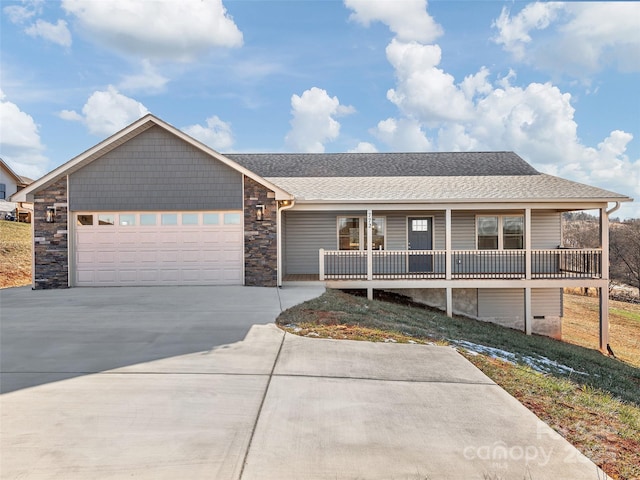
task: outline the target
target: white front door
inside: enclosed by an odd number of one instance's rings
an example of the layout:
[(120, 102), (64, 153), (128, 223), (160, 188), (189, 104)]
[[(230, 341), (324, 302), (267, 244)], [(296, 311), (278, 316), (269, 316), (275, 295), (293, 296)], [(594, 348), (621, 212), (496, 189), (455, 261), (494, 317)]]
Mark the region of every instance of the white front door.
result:
[(214, 212), (210, 211), (190, 212), (77, 212), (73, 215), (75, 223), (75, 285), (82, 286), (184, 285), (241, 285), (243, 281), (243, 228), (241, 211)]

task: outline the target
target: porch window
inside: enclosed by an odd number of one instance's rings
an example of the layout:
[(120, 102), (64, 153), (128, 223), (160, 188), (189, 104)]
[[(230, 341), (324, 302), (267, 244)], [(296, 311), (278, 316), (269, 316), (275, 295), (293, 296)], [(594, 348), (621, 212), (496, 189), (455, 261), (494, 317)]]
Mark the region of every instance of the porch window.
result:
[(477, 248), (480, 250), (491, 250), (524, 249), (524, 216), (511, 216), (493, 215), (491, 216), (477, 216)]
[[(338, 217), (338, 250), (366, 250), (368, 238), (365, 217)], [(385, 244), (385, 217), (374, 217), (372, 225), (372, 248), (375, 250), (384, 250)]]

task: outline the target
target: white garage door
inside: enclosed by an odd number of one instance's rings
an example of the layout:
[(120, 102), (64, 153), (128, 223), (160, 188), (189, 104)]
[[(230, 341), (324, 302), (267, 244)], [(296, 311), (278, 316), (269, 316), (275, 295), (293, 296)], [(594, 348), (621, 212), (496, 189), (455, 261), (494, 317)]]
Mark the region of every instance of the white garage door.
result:
[(74, 212), (75, 226), (75, 285), (80, 286), (176, 285), (241, 285), (243, 281), (243, 240), (242, 213), (238, 211), (226, 212)]

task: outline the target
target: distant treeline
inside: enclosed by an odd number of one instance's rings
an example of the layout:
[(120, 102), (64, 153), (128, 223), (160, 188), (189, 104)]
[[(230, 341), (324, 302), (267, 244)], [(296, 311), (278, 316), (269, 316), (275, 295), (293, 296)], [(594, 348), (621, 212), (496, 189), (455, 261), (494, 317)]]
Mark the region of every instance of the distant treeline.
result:
[[(618, 218), (611, 218), (609, 231), (610, 245), (610, 280), (636, 287), (640, 297), (640, 219), (629, 219), (622, 221)], [(600, 228), (599, 218), (586, 211), (563, 213), (562, 220), (563, 247), (574, 248), (600, 248)]]

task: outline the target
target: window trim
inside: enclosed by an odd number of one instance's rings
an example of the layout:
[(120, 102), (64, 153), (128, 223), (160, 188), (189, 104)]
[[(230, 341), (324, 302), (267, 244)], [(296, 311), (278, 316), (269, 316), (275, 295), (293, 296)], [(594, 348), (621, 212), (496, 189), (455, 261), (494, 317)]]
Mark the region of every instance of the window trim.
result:
[[(367, 251), (367, 246), (364, 241), (366, 228), (367, 217), (359, 215), (341, 215), (336, 217), (336, 249), (339, 251)], [(340, 250), (340, 223), (341, 219), (358, 219), (359, 223), (358, 225), (359, 231), (359, 250)], [(372, 220), (379, 219), (383, 219), (384, 223), (382, 236), (383, 238), (383, 246), (382, 251), (387, 249), (387, 216), (374, 216)]]
[[(489, 251), (520, 250), (525, 250), (526, 246), (525, 215), (520, 213), (515, 214), (507, 213), (487, 213), (483, 214), (476, 214), (475, 219), (475, 250)], [(478, 230), (480, 217), (497, 217), (498, 223), (498, 242), (497, 249), (480, 249), (478, 240), (479, 238), (479, 232)], [(522, 219), (522, 248), (504, 249), (504, 243), (505, 234), (504, 229), (504, 217), (517, 217)]]

